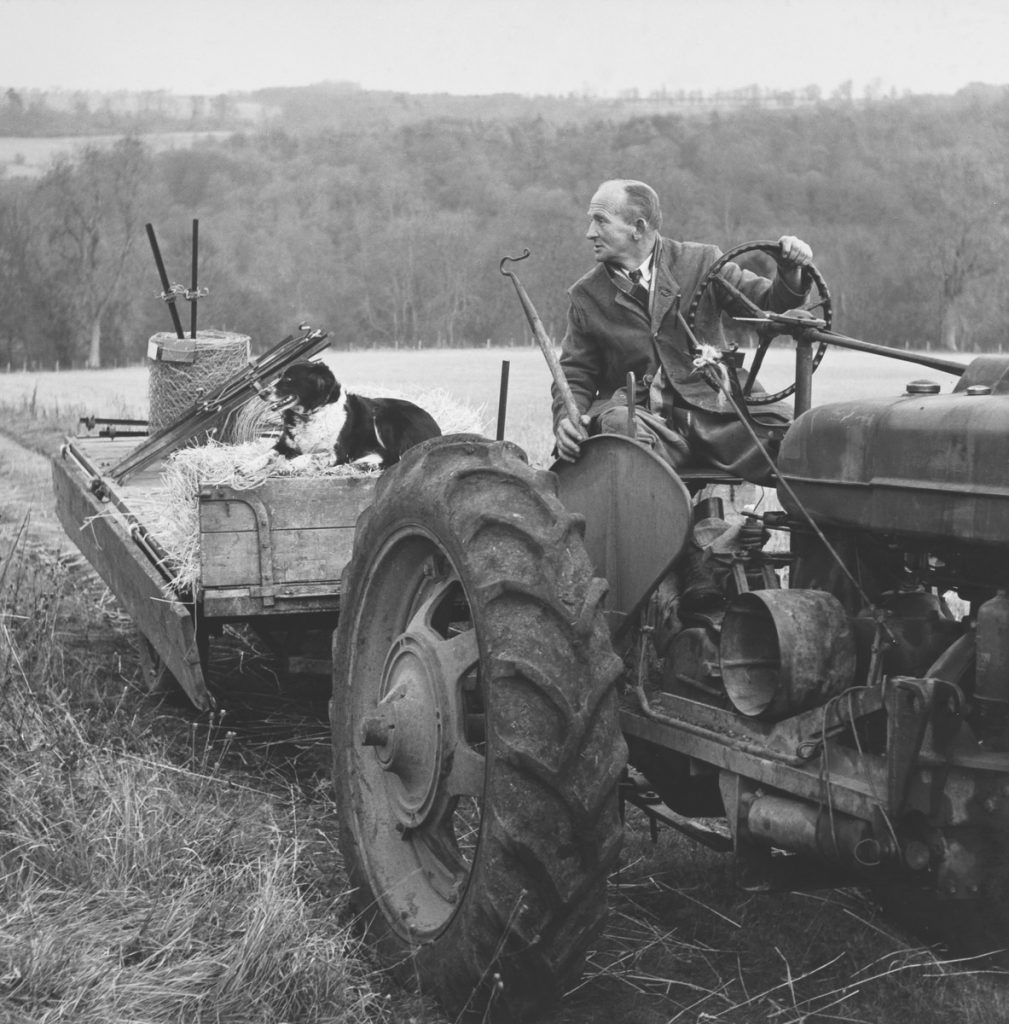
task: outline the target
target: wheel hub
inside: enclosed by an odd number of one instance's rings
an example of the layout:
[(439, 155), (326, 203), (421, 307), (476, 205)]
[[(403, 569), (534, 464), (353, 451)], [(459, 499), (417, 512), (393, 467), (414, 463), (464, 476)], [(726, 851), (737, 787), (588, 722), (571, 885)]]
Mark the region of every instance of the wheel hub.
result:
[(364, 745), (373, 747), (377, 761), (386, 773), (389, 803), (397, 822), (408, 828), (417, 828), (423, 824), (435, 798), (442, 770), (443, 726), (445, 719), (444, 694), (438, 662), (431, 640), (419, 633), (404, 633), (391, 644), (383, 670), (381, 691), (384, 695), (373, 712), (365, 716), (360, 723), (361, 740)]

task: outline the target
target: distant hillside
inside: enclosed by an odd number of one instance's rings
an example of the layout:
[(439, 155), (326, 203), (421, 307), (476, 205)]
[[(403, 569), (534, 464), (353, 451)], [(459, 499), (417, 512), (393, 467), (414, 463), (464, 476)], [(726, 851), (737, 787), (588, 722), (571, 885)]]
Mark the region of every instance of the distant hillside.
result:
[[(857, 106), (906, 99), (893, 91), (884, 94), (868, 89), (856, 96), (849, 81), (826, 95), (816, 84), (787, 92), (753, 85), (739, 89), (711, 92), (679, 90), (642, 94), (630, 89), (616, 98), (601, 98), (586, 94), (559, 96), (417, 94), (363, 90), (353, 82), (324, 82), (308, 86), (265, 88), (249, 93), (206, 95), (178, 95), (161, 90), (112, 92), (21, 90), (0, 85), (0, 136), (71, 136), (192, 131), (232, 131), (278, 126), (287, 131), (352, 130), (373, 127), (395, 127), (435, 119), (506, 121), (540, 118), (555, 124), (586, 123), (599, 120), (619, 122), (641, 117), (675, 115), (705, 115), (743, 110), (797, 110), (825, 103)], [(988, 101), (1006, 91), (1006, 86), (974, 85), (958, 93), (959, 98), (983, 96)]]

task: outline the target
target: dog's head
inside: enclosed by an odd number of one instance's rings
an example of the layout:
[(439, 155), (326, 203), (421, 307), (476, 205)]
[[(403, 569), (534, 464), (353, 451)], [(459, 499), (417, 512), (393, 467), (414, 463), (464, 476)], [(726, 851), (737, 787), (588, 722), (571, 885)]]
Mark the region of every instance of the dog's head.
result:
[(273, 386), (273, 401), (271, 408), (275, 410), (297, 407), (306, 413), (338, 399), (341, 392), (340, 385), (332, 372), (326, 364), (318, 361), (301, 361), (291, 364)]

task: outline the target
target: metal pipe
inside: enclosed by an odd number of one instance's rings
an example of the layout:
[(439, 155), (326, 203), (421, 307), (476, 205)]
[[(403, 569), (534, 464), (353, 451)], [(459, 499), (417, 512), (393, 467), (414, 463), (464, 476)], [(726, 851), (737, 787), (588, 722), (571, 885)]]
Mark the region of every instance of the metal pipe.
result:
[(503, 359), (501, 369), (496, 436), (497, 441), (504, 440), (507, 405), (508, 389), (510, 365), (509, 361)]
[(752, 837), (770, 846), (812, 855), (830, 864), (855, 864), (864, 867), (876, 867), (885, 856), (893, 856), (896, 851), (887, 844), (887, 849), (874, 837), (869, 822), (833, 810), (791, 798), (761, 794), (750, 803), (746, 818), (747, 829)]
[(89, 488), (96, 497), (107, 500), (124, 517), (130, 535), (165, 581), (171, 583), (175, 575), (166, 567), (173, 564), (173, 559), (136, 517), (132, 511), (110, 487), (98, 471), (83, 454), (71, 444), (65, 444), (62, 449), (62, 454), (74, 461), (88, 478)]
[(198, 285), (198, 237), (199, 223), (198, 219), (193, 219), (192, 226), (192, 250), (191, 289), (191, 339), (197, 339), (197, 319)]
[(794, 416), (797, 417), (808, 410), (811, 405), (813, 362), (812, 343), (804, 337), (799, 336), (796, 340), (795, 358), (796, 362), (794, 402)]
[(863, 341), (830, 331), (811, 328), (801, 332), (811, 340), (860, 351), (876, 354), (893, 359), (915, 363), (933, 369), (959, 376), (963, 374), (966, 368), (963, 363), (937, 357), (911, 353), (881, 345)]
[(779, 720), (822, 705), (854, 684), (857, 657), (854, 636), (845, 610), (833, 595), (816, 590), (765, 589), (742, 593), (732, 600), (725, 613), (720, 642), (720, 662), (724, 691), (735, 708), (746, 716)]
[(152, 223), (146, 223), (146, 230), (149, 240), (163, 289), (162, 297), (168, 306), (176, 333), (178, 338), (183, 339), (185, 335), (178, 311), (175, 306), (175, 294), (169, 280), (156, 238)]

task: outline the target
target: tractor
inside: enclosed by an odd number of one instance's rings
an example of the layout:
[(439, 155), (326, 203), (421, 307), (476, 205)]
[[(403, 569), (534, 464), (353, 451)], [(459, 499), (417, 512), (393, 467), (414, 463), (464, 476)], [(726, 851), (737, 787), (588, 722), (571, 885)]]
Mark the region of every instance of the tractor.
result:
[[(588, 438), (577, 463), (534, 469), (515, 444), (461, 434), (425, 442), (382, 476), (357, 525), (333, 644), (333, 757), (342, 846), (357, 912), (384, 961), (433, 992), (452, 1015), (517, 1022), (539, 1016), (575, 981), (606, 917), (606, 886), (622, 848), (621, 803), (640, 801), (687, 834), (723, 836), (741, 886), (770, 891), (809, 876), (821, 883), (910, 892), (932, 907), (983, 903), (1001, 925), (1009, 890), (1009, 357), (983, 356), (966, 363), (884, 348), (831, 331), (830, 291), (814, 267), (817, 294), (803, 316), (751, 312), (757, 336), (750, 381), (774, 337), (787, 337), (796, 350), (795, 381), (772, 396), (747, 391), (736, 371), (740, 351), (721, 352), (728, 399), (764, 444), (776, 446), (776, 506), (728, 517), (718, 491), (744, 483), (703, 468), (678, 474), (629, 436)], [(811, 405), (811, 375), (831, 345), (870, 351), (959, 375), (952, 393), (922, 378), (897, 397)], [(724, 597), (720, 610), (680, 621), (673, 563), (689, 536), (700, 536)], [(759, 403), (794, 395), (796, 419), (777, 435), (760, 422)], [(718, 261), (698, 290), (725, 286)], [(731, 260), (770, 243), (752, 243), (725, 254)]]

